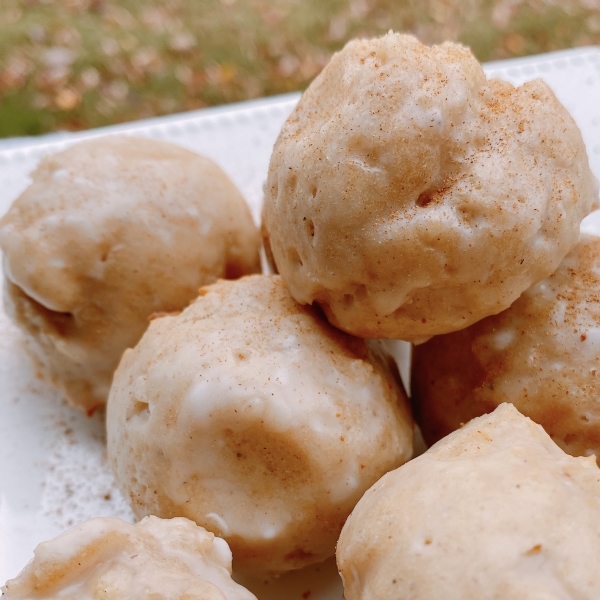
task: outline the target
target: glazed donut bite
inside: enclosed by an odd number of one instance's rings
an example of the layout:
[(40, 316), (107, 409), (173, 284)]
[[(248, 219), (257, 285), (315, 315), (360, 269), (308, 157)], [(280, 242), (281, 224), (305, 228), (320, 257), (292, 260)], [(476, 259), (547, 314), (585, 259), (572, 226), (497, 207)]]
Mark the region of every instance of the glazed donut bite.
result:
[(3, 589), (6, 600), (48, 599), (85, 600), (257, 600), (253, 594), (231, 579), (231, 553), (226, 542), (184, 518), (165, 520), (150, 516), (134, 526), (118, 518), (97, 518), (86, 521), (68, 530), (55, 539), (38, 545), (34, 552), (35, 556), (17, 577), (8, 581)]
[(593, 458), (572, 458), (554, 444), (541, 427), (521, 415), (512, 405), (503, 404), (491, 414), (473, 420), (462, 429), (443, 439), (421, 456), (383, 477), (362, 498), (346, 522), (337, 547), (337, 561), (344, 583), (344, 595), (347, 600), (406, 598), (417, 600), (520, 600), (546, 599), (595, 600), (600, 597), (600, 537), (597, 532), (600, 515), (600, 472)]
[(23, 330), (40, 373), (60, 388), (71, 403), (91, 412), (106, 401), (112, 376), (124, 349), (137, 344), (152, 314), (183, 309), (197, 294), (198, 288), (221, 277), (235, 277), (260, 271), (258, 250), (261, 240), (244, 199), (229, 178), (211, 160), (171, 144), (148, 139), (111, 136), (84, 142), (43, 159), (31, 176), (33, 181), (0, 221), (0, 246), (4, 252), (5, 299), (6, 311)]
[(433, 338), (413, 350), (412, 384), (414, 402), (422, 430), (427, 441), (433, 443), (472, 418), (491, 411), (502, 402), (511, 402), (524, 414), (543, 426), (552, 439), (565, 451), (573, 455), (595, 455), (600, 458), (600, 375), (600, 237), (583, 235), (581, 241), (563, 261), (554, 274), (530, 288), (506, 311), (483, 320), (462, 331)]
[(276, 142), (269, 169), (264, 209), (268, 241), (278, 270), (297, 302), (320, 304), (332, 324), (358, 336), (418, 341), (459, 329), (508, 307), (528, 287), (551, 274), (579, 238), (579, 224), (598, 200), (598, 186), (588, 164), (584, 143), (576, 124), (545, 83), (537, 79), (518, 88), (499, 80), (487, 81), (484, 72), (468, 49), (452, 43), (428, 47), (409, 36), (390, 33), (378, 39), (350, 41), (307, 89)]
[(251, 276), (234, 282), (222, 281), (202, 289), (199, 298), (180, 314), (154, 320), (136, 348), (125, 352), (114, 379), (107, 408), (108, 455), (117, 482), (139, 517), (152, 513), (162, 517), (185, 516), (225, 539), (232, 549), (235, 569), (256, 574), (296, 569), (332, 557), (342, 524), (362, 494), (383, 474), (408, 460), (412, 452), (412, 419), (394, 363), (364, 341), (347, 335), (330, 326), (316, 309), (295, 304), (278, 276)]

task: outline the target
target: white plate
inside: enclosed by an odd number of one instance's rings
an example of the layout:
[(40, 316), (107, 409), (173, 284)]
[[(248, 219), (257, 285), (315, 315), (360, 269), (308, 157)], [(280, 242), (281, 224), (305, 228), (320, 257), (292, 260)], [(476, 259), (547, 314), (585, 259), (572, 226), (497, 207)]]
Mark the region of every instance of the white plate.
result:
[[(30, 362), (22, 348), (20, 334), (0, 309), (0, 582), (15, 576), (30, 558), (36, 543), (55, 536), (71, 525), (90, 517), (116, 515), (132, 521), (132, 514), (116, 489), (105, 459), (102, 417), (86, 418), (63, 404), (58, 393), (36, 378)], [(263, 100), (154, 119), (48, 139), (28, 140), (0, 151), (0, 216), (28, 184), (28, 173), (33, 170), (42, 155), (62, 149), (78, 140), (111, 133), (128, 133), (167, 140), (210, 156), (227, 172), (243, 192), (258, 222), (263, 185), (273, 144), (282, 125), (300, 97), (297, 93)], [(592, 47), (486, 64), (486, 73), (520, 84), (540, 76), (547, 82), (574, 117), (582, 131), (593, 171), (600, 179), (600, 48)], [(341, 600), (343, 591), (333, 561), (272, 581), (258, 581), (250, 585), (261, 600), (302, 600)], [(595, 229), (600, 217), (595, 214), (586, 219), (585, 228)]]

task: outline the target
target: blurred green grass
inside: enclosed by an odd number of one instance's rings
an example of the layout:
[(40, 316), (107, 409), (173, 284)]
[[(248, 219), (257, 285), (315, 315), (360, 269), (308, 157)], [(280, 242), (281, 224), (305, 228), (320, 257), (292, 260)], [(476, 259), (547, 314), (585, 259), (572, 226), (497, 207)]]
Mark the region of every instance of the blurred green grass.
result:
[(390, 29), (414, 33), (427, 44), (450, 40), (468, 44), (481, 61), (513, 57), (578, 46), (600, 44), (600, 0), (423, 0), (419, 2), (394, 0), (0, 0), (0, 136), (33, 135), (60, 129), (77, 130), (291, 91), (304, 89), (337, 49), (352, 37), (380, 35)]

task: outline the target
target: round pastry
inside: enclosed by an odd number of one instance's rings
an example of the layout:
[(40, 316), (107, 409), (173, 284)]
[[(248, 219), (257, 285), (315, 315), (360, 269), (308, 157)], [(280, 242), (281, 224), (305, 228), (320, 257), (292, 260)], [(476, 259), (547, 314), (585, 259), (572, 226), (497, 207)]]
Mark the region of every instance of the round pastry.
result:
[(489, 317), (462, 331), (434, 338), (413, 350), (412, 384), (414, 403), (424, 436), (429, 443), (433, 443), (472, 418), (491, 411), (502, 402), (511, 402), (523, 413), (541, 425), (558, 445), (571, 455), (600, 455), (600, 341), (600, 237), (584, 235), (574, 250), (566, 257), (553, 275), (528, 289), (510, 308), (496, 316)]
[(231, 577), (232, 556), (226, 542), (184, 518), (164, 520), (152, 516), (144, 519), (135, 526), (116, 518), (94, 518), (74, 527), (52, 540), (38, 545), (34, 552), (34, 557), (16, 578), (8, 581), (3, 589), (6, 600), (50, 599), (85, 600), (257, 600), (253, 594), (233, 581)]
[(344, 595), (347, 600), (379, 599), (444, 600), (597, 600), (600, 596), (600, 536), (597, 528), (600, 517), (600, 472), (593, 458), (572, 458), (556, 446), (540, 426), (519, 414), (512, 405), (504, 404), (492, 414), (474, 420), (438, 443), (421, 456), (383, 477), (361, 499), (345, 524), (337, 548), (337, 561), (344, 583)]
[(124, 349), (135, 345), (146, 328), (151, 314), (183, 309), (197, 294), (198, 288), (221, 277), (234, 277), (260, 271), (258, 250), (261, 240), (244, 200), (230, 179), (209, 159), (165, 142), (129, 137), (106, 137), (87, 141), (43, 159), (31, 176), (33, 181), (0, 221), (0, 246), (4, 252), (5, 302), (7, 313), (23, 328), (40, 373), (61, 388), (70, 402), (90, 412), (105, 403), (113, 373)]
[(323, 560), (332, 555), (343, 523), (359, 498), (381, 475), (409, 460), (412, 450), (412, 420), (394, 363), (362, 340), (333, 329), (317, 310), (294, 303), (278, 276), (252, 276), (234, 282), (222, 281), (202, 289), (199, 298), (180, 314), (154, 320), (138, 345), (125, 353), (114, 378), (107, 409), (108, 455), (116, 480), (137, 515), (186, 516), (226, 540), (232, 549), (235, 569), (254, 573), (283, 572)]
[(358, 336), (422, 341), (432, 336), (457, 330), (508, 307), (527, 287), (551, 274), (578, 239), (580, 223), (598, 199), (597, 183), (589, 166), (584, 144), (576, 124), (545, 83), (537, 79), (518, 88), (499, 80), (487, 81), (484, 72), (468, 49), (452, 43), (427, 48), (413, 37), (391, 33), (378, 39), (351, 41), (309, 86), (276, 141), (269, 169), (264, 210), (270, 246), (278, 270), (294, 298), (301, 303), (319, 303), (333, 325)]

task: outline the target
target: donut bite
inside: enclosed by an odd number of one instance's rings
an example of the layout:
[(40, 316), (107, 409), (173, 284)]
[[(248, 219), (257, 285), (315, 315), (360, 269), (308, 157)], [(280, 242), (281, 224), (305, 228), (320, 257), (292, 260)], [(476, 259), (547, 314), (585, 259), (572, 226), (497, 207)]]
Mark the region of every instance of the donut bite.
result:
[(153, 514), (163, 517), (185, 516), (225, 539), (232, 549), (235, 568), (255, 575), (293, 570), (332, 557), (342, 524), (360, 497), (380, 476), (408, 460), (412, 452), (412, 416), (394, 362), (363, 340), (349, 336), (331, 327), (317, 309), (299, 305), (290, 297), (279, 276), (249, 276), (234, 282), (222, 281), (202, 289), (199, 298), (180, 314), (154, 320), (136, 347), (126, 352), (116, 372), (107, 407), (108, 455), (117, 482), (138, 517)]
[(432, 336), (455, 331), (507, 308), (527, 288), (551, 274), (578, 240), (580, 223), (598, 200), (598, 186), (589, 166), (584, 143), (576, 124), (545, 83), (538, 79), (516, 88), (502, 80), (487, 80), (482, 68), (467, 48), (451, 43), (428, 47), (410, 36), (391, 33), (377, 39), (351, 41), (330, 62), (308, 88), (284, 126), (273, 150), (265, 193), (265, 235), (278, 271), (298, 303), (320, 305), (333, 325), (357, 336), (422, 341)]
[(38, 545), (34, 552), (34, 557), (18, 576), (4, 584), (2, 597), (8, 600), (134, 600), (257, 600), (253, 594), (231, 579), (231, 553), (226, 543), (185, 518), (166, 520), (148, 516), (135, 526), (116, 518), (99, 518), (91, 519), (71, 528), (53, 540)]
[(530, 288), (507, 310), (483, 320), (462, 331), (433, 338), (413, 349), (412, 386), (416, 415), (426, 440), (433, 443), (476, 416), (492, 411), (503, 402), (511, 402), (524, 414), (543, 426), (552, 439), (566, 452), (573, 455), (600, 455), (600, 237), (586, 234), (553, 274)]
[(260, 271), (259, 236), (243, 197), (222, 170), (209, 159), (168, 143), (132, 137), (112, 136), (86, 141), (43, 159), (31, 176), (32, 182), (0, 221), (0, 247), (3, 252), (5, 310), (22, 329), (40, 374), (57, 385), (72, 404), (90, 412), (105, 403), (113, 374), (124, 349), (135, 345), (148, 325), (151, 314), (181, 310), (196, 296), (199, 287), (223, 277), (235, 277)]
[(544, 599), (595, 600), (600, 597), (600, 536), (598, 530), (600, 515), (600, 472), (593, 458), (571, 457), (554, 444), (541, 427), (519, 413), (512, 405), (503, 404), (491, 414), (477, 418), (439, 442), (422, 455), (383, 477), (362, 498), (346, 522), (337, 547), (337, 563), (344, 582), (344, 595), (347, 600), (383, 599), (440, 600), (539, 600)]

